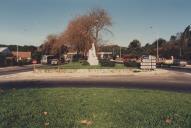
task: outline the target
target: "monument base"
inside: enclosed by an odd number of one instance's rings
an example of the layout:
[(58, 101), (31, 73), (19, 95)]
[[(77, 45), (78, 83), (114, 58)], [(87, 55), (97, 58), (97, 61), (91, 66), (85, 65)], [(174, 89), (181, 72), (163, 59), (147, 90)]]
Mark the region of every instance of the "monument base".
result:
[(95, 59), (89, 59), (87, 60), (90, 65), (98, 65), (99, 63), (98, 59), (97, 58)]

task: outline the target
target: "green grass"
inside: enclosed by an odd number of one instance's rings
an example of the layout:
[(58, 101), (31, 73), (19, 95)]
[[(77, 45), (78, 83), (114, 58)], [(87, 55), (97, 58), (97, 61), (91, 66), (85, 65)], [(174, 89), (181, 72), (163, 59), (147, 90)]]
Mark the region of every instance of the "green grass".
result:
[[(84, 128), (88, 127), (95, 128), (191, 128), (191, 94), (160, 91), (143, 90), (127, 89), (97, 89), (93, 88), (89, 89), (83, 88), (84, 89), (72, 88), (46, 88), (44, 89), (28, 89), (1, 91), (0, 96), (0, 128), (43, 128), (45, 123), (49, 123), (48, 128)], [(92, 124), (88, 126), (84, 125), (79, 122), (82, 120), (87, 120), (92, 122)], [(165, 121), (168, 117), (171, 121), (171, 123), (166, 123)], [(48, 115), (44, 115), (43, 112), (48, 112)]]
[[(77, 62), (73, 62), (71, 63), (66, 64), (62, 65), (59, 65), (59, 68), (62, 69), (124, 69), (128, 68), (126, 67), (122, 64), (116, 64), (115, 67), (103, 67), (100, 65), (92, 66), (86, 65), (82, 65), (82, 63)], [(58, 66), (44, 65), (39, 68), (41, 69), (58, 69)]]

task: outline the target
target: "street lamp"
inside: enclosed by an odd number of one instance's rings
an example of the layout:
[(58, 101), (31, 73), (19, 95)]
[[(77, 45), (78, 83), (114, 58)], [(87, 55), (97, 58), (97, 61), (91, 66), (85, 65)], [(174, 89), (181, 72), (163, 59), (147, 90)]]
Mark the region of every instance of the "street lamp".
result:
[(157, 63), (159, 60), (159, 52), (158, 39), (158, 33), (157, 35)]
[(120, 48), (120, 61), (121, 59), (121, 46), (119, 46)]
[(96, 22), (96, 36), (95, 34), (96, 38), (95, 42), (97, 45), (98, 37), (98, 26), (99, 20), (97, 18), (95, 22)]
[[(159, 49), (158, 40), (159, 42), (158, 37), (158, 32), (156, 32), (157, 38), (156, 43), (157, 41), (157, 63), (159, 60)], [(153, 27), (152, 26), (149, 28), (153, 30)]]
[(19, 47), (17, 43), (17, 52), (16, 51), (17, 62), (18, 64), (18, 52), (19, 48), (18, 47)]
[[(18, 65), (19, 59), (19, 44), (17, 42), (16, 55), (16, 59)], [(20, 33), (22, 36), (27, 30), (27, 29), (23, 29)], [(22, 43), (22, 40), (21, 41)]]

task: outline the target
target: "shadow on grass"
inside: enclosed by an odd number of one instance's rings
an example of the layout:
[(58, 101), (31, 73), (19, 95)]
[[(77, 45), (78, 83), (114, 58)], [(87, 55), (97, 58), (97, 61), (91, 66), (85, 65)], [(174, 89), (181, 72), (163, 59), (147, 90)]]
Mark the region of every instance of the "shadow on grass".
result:
[(191, 88), (190, 84), (182, 84), (166, 82), (167, 83), (157, 82), (131, 82), (133, 81), (125, 82), (115, 81), (117, 82), (109, 81), (84, 81), (76, 80), (72, 81), (68, 80), (64, 81), (61, 80), (57, 81), (52, 81), (42, 80), (40, 81), (22, 81), (4, 82), (0, 82), (0, 88), (5, 90), (15, 88), (15, 89), (32, 88), (57, 88), (61, 87), (68, 88), (122, 88), (141, 89), (162, 90), (169, 91), (182, 92), (186, 92), (191, 93)]

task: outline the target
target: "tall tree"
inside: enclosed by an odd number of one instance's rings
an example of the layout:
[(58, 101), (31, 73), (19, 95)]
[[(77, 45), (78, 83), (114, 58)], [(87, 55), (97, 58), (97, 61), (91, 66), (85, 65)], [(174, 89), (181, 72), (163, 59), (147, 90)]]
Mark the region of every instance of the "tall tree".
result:
[(128, 47), (128, 52), (130, 55), (141, 56), (143, 52), (143, 49), (141, 48), (141, 44), (139, 40), (134, 40), (131, 42), (130, 43)]
[(176, 41), (176, 36), (172, 35), (170, 38), (170, 41)]
[(44, 43), (44, 44), (40, 46), (40, 48), (43, 54), (53, 54), (55, 51), (55, 45), (57, 41), (57, 36), (55, 35), (51, 35), (47, 36), (47, 38)]
[(44, 48), (45, 53), (50, 52), (50, 51), (55, 53), (57, 48), (63, 45), (64, 45), (73, 49), (77, 51), (78, 53), (81, 52), (85, 54), (86, 54), (91, 47), (92, 42), (93, 43), (95, 43), (96, 47), (100, 42), (102, 36), (101, 35), (101, 31), (109, 31), (109, 27), (113, 24), (111, 22), (111, 18), (108, 14), (104, 9), (94, 9), (84, 15), (80, 15), (76, 17), (72, 20), (69, 23), (65, 31), (59, 35), (57, 35), (55, 39), (55, 37), (52, 38), (48, 37), (44, 44), (45, 48), (45, 50)]
[(89, 14), (89, 18), (92, 20), (93, 28), (95, 43), (98, 43), (100, 37), (99, 35), (101, 31), (106, 31), (112, 33), (108, 28), (108, 27), (112, 26), (111, 18), (106, 11), (107, 10), (101, 9), (93, 9)]
[(134, 49), (142, 47), (141, 46), (141, 42), (140, 44), (139, 40), (134, 40), (131, 42), (130, 43), (128, 47), (130, 49)]

